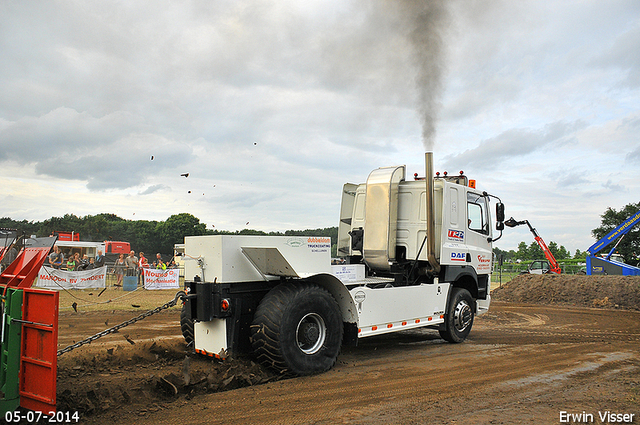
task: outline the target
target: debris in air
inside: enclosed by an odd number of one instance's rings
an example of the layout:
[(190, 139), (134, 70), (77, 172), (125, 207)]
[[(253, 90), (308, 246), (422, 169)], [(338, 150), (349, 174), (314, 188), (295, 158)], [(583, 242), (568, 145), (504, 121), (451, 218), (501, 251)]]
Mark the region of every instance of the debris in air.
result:
[(183, 176), (186, 178), (189, 176), (189, 173), (184, 173), (180, 175)]

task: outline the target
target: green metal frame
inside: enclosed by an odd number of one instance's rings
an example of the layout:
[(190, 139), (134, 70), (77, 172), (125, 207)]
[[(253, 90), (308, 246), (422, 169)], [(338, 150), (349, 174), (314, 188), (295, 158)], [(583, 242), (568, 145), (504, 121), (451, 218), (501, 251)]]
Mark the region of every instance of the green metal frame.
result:
[[(21, 351), (21, 339), (22, 327), (21, 323), (12, 321), (12, 319), (22, 320), (23, 289), (6, 288), (6, 292), (2, 297), (2, 324), (3, 324), (0, 354), (0, 417), (3, 417), (7, 411), (16, 411), (20, 403), (19, 378)], [(0, 289), (4, 291), (4, 287), (0, 286)]]

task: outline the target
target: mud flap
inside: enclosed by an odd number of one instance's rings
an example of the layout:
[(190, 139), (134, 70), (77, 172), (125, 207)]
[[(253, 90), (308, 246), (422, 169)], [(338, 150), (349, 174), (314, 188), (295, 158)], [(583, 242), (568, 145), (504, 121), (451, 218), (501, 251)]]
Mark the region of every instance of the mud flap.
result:
[(58, 314), (59, 292), (24, 288), (22, 320), (22, 332), (20, 366), (20, 406), (30, 410), (42, 412), (46, 414), (56, 411), (57, 346), (58, 332)]
[(196, 321), (194, 324), (194, 347), (196, 352), (200, 354), (221, 358), (225, 358), (227, 354), (227, 326), (226, 319), (219, 319), (215, 318), (209, 321)]

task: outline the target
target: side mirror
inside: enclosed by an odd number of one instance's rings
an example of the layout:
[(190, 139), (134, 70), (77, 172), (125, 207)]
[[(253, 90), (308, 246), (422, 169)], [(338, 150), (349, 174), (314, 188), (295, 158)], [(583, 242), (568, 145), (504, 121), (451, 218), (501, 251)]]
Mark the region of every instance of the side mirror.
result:
[(496, 223), (496, 230), (500, 231), (504, 230), (504, 223), (500, 221)]
[(499, 224), (500, 223), (504, 222), (505, 218), (505, 213), (504, 204), (500, 202), (496, 204), (496, 220)]

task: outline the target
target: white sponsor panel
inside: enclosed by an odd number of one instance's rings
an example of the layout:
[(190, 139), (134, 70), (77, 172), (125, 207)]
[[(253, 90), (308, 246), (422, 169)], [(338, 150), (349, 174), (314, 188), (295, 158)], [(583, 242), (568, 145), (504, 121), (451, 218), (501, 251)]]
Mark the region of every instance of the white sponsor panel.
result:
[(342, 281), (344, 283), (362, 281), (365, 279), (365, 269), (364, 265), (360, 264), (350, 264), (346, 265), (332, 265), (332, 274)]
[(106, 284), (106, 266), (89, 270), (79, 271), (68, 271), (60, 270), (45, 266), (42, 266), (39, 272), (38, 279), (36, 286), (38, 287), (57, 290), (64, 289), (77, 289), (100, 288), (104, 288)]
[(148, 290), (164, 289), (179, 288), (179, 269), (165, 269), (167, 270), (144, 268), (144, 288)]

